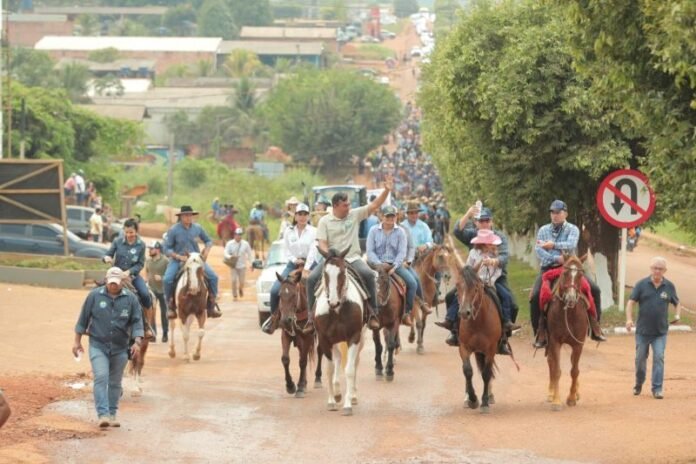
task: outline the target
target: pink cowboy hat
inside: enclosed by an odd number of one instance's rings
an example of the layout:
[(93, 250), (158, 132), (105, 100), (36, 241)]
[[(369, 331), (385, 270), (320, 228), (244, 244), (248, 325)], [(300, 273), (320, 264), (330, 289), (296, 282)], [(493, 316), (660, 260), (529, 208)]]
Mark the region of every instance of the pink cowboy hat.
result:
[(479, 244), (500, 245), (502, 242), (501, 238), (496, 235), (492, 230), (488, 229), (482, 229), (477, 231), (477, 236), (472, 239), (471, 242), (473, 244)]

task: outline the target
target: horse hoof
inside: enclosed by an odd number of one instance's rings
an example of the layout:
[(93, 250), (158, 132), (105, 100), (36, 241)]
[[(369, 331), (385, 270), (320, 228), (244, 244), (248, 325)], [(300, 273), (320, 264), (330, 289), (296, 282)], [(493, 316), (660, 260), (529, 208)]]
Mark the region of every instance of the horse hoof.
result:
[(385, 376), (385, 380), (388, 382), (392, 382), (394, 379), (394, 374), (389, 374)]
[(193, 360), (196, 361), (200, 360), (200, 354), (194, 354), (193, 356)]
[(321, 380), (315, 380), (314, 384), (314, 388), (316, 389), (320, 389), (322, 388), (322, 384)]
[(168, 354), (170, 358), (174, 359), (176, 355), (174, 351), (169, 351)]
[(342, 395), (340, 394), (338, 394), (334, 396), (334, 400), (338, 403), (340, 403), (342, 399)]
[(572, 406), (576, 406), (576, 400), (570, 399), (569, 397), (566, 402), (567, 406), (574, 407)]
[(295, 398), (304, 398), (305, 396), (305, 392), (302, 390), (298, 390), (295, 394)]
[(377, 378), (377, 380), (382, 380), (383, 374), (383, 370), (381, 369), (375, 369), (375, 375)]
[(551, 405), (551, 410), (555, 412), (558, 412), (562, 410), (562, 405), (560, 404), (555, 403)]
[(489, 399), (488, 401), (489, 405), (491, 405), (495, 404), (495, 399), (494, 395), (489, 395)]
[(338, 409), (338, 408), (337, 404), (335, 404), (331, 403), (327, 405), (327, 409), (330, 411), (337, 411)]
[(352, 416), (353, 413), (352, 408), (353, 407), (344, 407), (342, 410), (342, 415), (345, 416)]
[(131, 397), (141, 397), (142, 395), (142, 389), (138, 387), (138, 388), (135, 389), (131, 391)]
[(295, 384), (290, 384), (292, 385), (286, 385), (286, 390), (288, 394), (295, 394), (296, 392), (296, 388)]
[(424, 354), (424, 347), (421, 345), (420, 344), (417, 348), (416, 352), (420, 355)]
[(351, 404), (353, 405), (357, 405), (358, 403), (358, 399), (357, 397), (353, 397), (351, 400)]
[(467, 400), (467, 406), (471, 409), (477, 409), (479, 406), (479, 404), (478, 400), (474, 401), (469, 400), (468, 402)]
[(548, 403), (552, 403), (553, 401), (553, 397), (554, 396), (551, 395), (547, 396), (546, 402)]
[(415, 341), (415, 333), (410, 333), (408, 338), (408, 342), (410, 343), (414, 343)]
[(480, 411), (480, 413), (485, 415), (490, 413), (490, 409), (489, 406), (481, 406)]

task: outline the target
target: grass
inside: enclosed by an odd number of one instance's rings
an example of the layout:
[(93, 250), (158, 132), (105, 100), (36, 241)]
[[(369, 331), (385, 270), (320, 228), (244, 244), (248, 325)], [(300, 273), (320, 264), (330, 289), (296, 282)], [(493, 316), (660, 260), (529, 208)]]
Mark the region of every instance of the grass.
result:
[(694, 234), (679, 228), (677, 224), (669, 221), (665, 221), (654, 226), (654, 232), (659, 236), (674, 242), (692, 247), (696, 247), (696, 234)]
[(381, 45), (375, 44), (361, 44), (356, 47), (356, 58), (360, 57), (359, 58), (367, 60), (384, 60), (388, 58), (394, 58), (394, 51), (388, 48)]
[(73, 270), (77, 271), (84, 270), (105, 270), (105, 265), (98, 260), (94, 260), (94, 263), (85, 264), (85, 263), (59, 257), (43, 257), (39, 258), (32, 258), (19, 261), (7, 259), (0, 259), (0, 265), (27, 268), (52, 269), (57, 270)]

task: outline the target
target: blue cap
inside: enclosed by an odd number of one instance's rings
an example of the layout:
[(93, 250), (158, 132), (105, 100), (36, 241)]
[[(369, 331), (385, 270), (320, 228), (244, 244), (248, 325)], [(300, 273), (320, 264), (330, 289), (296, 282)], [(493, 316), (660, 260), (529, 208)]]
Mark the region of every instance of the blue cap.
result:
[(483, 207), (482, 206), (480, 215), (478, 216), (478, 220), (485, 219), (491, 219), (493, 215), (492, 216), (492, 211), (489, 209), (491, 208)]
[(391, 205), (387, 205), (382, 208), (382, 213), (384, 216), (395, 215), (393, 216), (397, 215), (397, 208)]
[(560, 200), (554, 200), (551, 204), (549, 208), (549, 211), (559, 211), (564, 210), (562, 211), (567, 211), (567, 207), (566, 203)]

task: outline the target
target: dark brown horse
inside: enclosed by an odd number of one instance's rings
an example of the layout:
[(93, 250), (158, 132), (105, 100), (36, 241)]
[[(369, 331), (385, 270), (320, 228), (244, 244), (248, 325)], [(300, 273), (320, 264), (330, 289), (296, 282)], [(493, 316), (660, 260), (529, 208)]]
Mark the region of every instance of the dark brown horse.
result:
[(502, 329), (500, 317), (495, 302), (486, 290), (483, 283), (478, 276), (478, 269), (466, 265), (459, 273), (459, 278), (457, 284), (457, 292), (460, 310), (459, 339), (459, 351), (463, 364), (463, 372), (466, 379), (467, 405), (472, 409), (478, 408), (479, 402), (472, 383), (473, 371), (469, 355), (474, 354), (484, 383), (481, 401), (481, 413), (489, 413), (489, 405), (494, 403), (491, 382), (494, 377), (495, 357)]
[[(441, 245), (435, 245), (426, 252), (422, 256), (418, 257), (412, 265), (418, 275), (421, 282), (425, 304), (431, 308), (436, 308), (440, 302), (437, 281), (435, 276), (438, 272), (441, 276), (449, 275), (452, 264), (453, 251), (449, 246)], [(424, 351), (423, 342), (423, 337), (426, 324), (427, 314), (421, 311), (418, 312), (419, 317), (414, 318), (416, 328), (412, 327), (409, 336), (409, 342), (413, 343), (417, 332), (417, 353), (422, 355)]]
[(266, 246), (264, 235), (263, 227), (256, 221), (252, 221), (247, 227), (247, 237), (249, 244), (255, 255), (255, 259), (264, 259), (265, 244)]
[(576, 257), (568, 257), (565, 262), (563, 272), (554, 285), (553, 298), (548, 307), (547, 319), (549, 340), (546, 352), (549, 369), (549, 381), (548, 400), (552, 405), (552, 409), (557, 411), (562, 408), (559, 391), (559, 380), (561, 375), (560, 360), (560, 351), (563, 344), (571, 346), (571, 388), (565, 403), (569, 406), (575, 406), (580, 397), (578, 380), (579, 372), (579, 362), (582, 352), (589, 325), (588, 316), (589, 301), (581, 291), (584, 274), (581, 260)]
[[(175, 294), (177, 313), (181, 325), (184, 342), (184, 355), (187, 361), (200, 359), (202, 340), (205, 334), (204, 328), (207, 317), (206, 311), (208, 296), (208, 291), (204, 279), (204, 261), (199, 253), (191, 253), (183, 265), (184, 270), (176, 286)], [(188, 343), (190, 336), (190, 328), (195, 319), (198, 324), (198, 340), (192, 357), (189, 351)], [(176, 318), (170, 321), (169, 355), (172, 359), (176, 356), (174, 331), (176, 323)]]
[[(396, 287), (395, 283), (388, 273), (391, 269), (391, 265), (378, 265), (373, 267), (378, 273), (378, 285), (377, 289), (379, 300), (379, 320), (387, 349), (386, 366), (383, 367), (382, 357), (383, 347), (379, 330), (373, 330), (373, 339), (375, 346), (375, 374), (378, 381), (384, 377), (387, 381), (392, 381), (394, 377), (394, 353), (400, 346), (399, 329), (404, 312), (405, 296), (405, 289), (400, 292)], [(414, 306), (414, 314), (420, 311)]]
[[(306, 371), (308, 359), (314, 362), (315, 337), (313, 333), (302, 333), (308, 321), (307, 299), (305, 283), (301, 280), (302, 268), (292, 271), (285, 280), (276, 272), (277, 279), (281, 282), (279, 307), (280, 319), (282, 354), (281, 360), (285, 373), (286, 390), (288, 394), (294, 394), (298, 398), (303, 398), (306, 392), (307, 382)], [(291, 343), (297, 347), (300, 355), (299, 361), (300, 375), (297, 385), (293, 381), (289, 368), (290, 362), (289, 354)]]
[(364, 343), (363, 331), (364, 311), (364, 296), (358, 284), (349, 273), (345, 259), (350, 247), (342, 252), (331, 249), (329, 253), (319, 250), (325, 260), (323, 268), (322, 294), (318, 295), (315, 308), (315, 326), (321, 350), (330, 362), (328, 366), (328, 410), (333, 411), (338, 410), (337, 402), (342, 400), (339, 375), (342, 353), (338, 346), (342, 341), (347, 344), (345, 369), (346, 385), (343, 407), (343, 415), (352, 415), (352, 406), (358, 403), (356, 383), (358, 360)]

